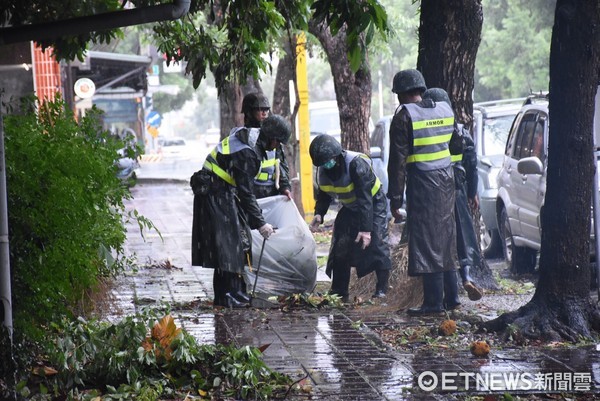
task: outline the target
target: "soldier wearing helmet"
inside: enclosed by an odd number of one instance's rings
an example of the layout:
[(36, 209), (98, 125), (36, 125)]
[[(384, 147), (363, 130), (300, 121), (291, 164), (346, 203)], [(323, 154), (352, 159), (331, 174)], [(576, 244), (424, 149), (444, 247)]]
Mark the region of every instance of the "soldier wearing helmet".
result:
[[(473, 207), (478, 208), (477, 186), (478, 188), (477, 156), (474, 142), (470, 134), (462, 124), (456, 124), (464, 141), (464, 149), (462, 153), (452, 156), (455, 185), (455, 213), (457, 240), (457, 252), (460, 265), (459, 270), (463, 286), (467, 293), (470, 300), (479, 300), (482, 296), (482, 291), (475, 284), (470, 274), (471, 267), (480, 265), (482, 259), (476, 233), (473, 227), (472, 216), (469, 207), (469, 202)], [(452, 105), (446, 90), (439, 88), (430, 88), (424, 92), (423, 99), (430, 99), (436, 102), (443, 102)], [(447, 308), (460, 304), (457, 294), (451, 298), (445, 293), (445, 304)], [(455, 274), (451, 270), (443, 274)]]
[(260, 170), (254, 180), (254, 193), (257, 198), (262, 198), (281, 194), (287, 196), (290, 201), (292, 199), (291, 186), (289, 179), (289, 169), (282, 146), (287, 143), (291, 135), (291, 127), (287, 120), (279, 115), (271, 115), (262, 121), (262, 125), (260, 129), (260, 134), (255, 149), (258, 156), (261, 161), (261, 165)]
[(355, 266), (359, 278), (376, 271), (377, 283), (374, 298), (384, 298), (386, 293), (391, 266), (389, 250), (387, 243), (387, 202), (380, 181), (373, 172), (371, 158), (361, 153), (343, 150), (339, 142), (332, 136), (322, 134), (314, 138), (309, 147), (309, 152), (313, 163), (317, 168), (317, 193), (314, 217), (309, 228), (314, 232), (322, 222), (333, 199), (338, 199), (343, 206), (336, 216), (326, 272), (332, 280), (330, 293), (341, 296), (343, 301), (348, 301), (351, 266)]
[(244, 126), (249, 127), (260, 128), (262, 121), (268, 117), (270, 109), (270, 105), (266, 96), (261, 93), (249, 93), (243, 98), (241, 111), (244, 115)]
[[(448, 309), (456, 308), (459, 304), (451, 304), (458, 290), (456, 267), (456, 227), (454, 217), (455, 196), (453, 171), (451, 164), (450, 138), (458, 136), (451, 107), (444, 102), (435, 102), (430, 99), (421, 99), (426, 87), (424, 78), (418, 70), (409, 69), (398, 72), (394, 77), (392, 92), (396, 93), (400, 104), (390, 124), (390, 153), (388, 167), (390, 209), (397, 222), (402, 220), (401, 210), (406, 186), (406, 205), (408, 237), (408, 275), (413, 276), (422, 276), (424, 299), (421, 307), (408, 309), (408, 315), (442, 314), (445, 309), (444, 298)], [(462, 146), (453, 152), (462, 152)]]
[(266, 222), (253, 192), (254, 178), (260, 170), (260, 160), (256, 153), (255, 148), (260, 133), (258, 128), (237, 127), (233, 129), (229, 136), (221, 141), (207, 157), (202, 168), (191, 177), (190, 184), (194, 193), (194, 201), (192, 231), (192, 265), (214, 269), (213, 282), (214, 298), (213, 302), (214, 306), (243, 307), (249, 305), (250, 299), (246, 291), (246, 284), (242, 276), (245, 264), (252, 252), (251, 229), (257, 229), (266, 241), (274, 232), (272, 225)]

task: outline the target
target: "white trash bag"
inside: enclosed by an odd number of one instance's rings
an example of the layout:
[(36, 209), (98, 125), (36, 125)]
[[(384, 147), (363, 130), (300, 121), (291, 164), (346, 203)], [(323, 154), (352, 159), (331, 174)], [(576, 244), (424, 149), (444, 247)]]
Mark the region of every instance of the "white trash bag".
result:
[[(283, 195), (264, 198), (258, 199), (258, 203), (263, 212), (266, 222), (275, 227), (275, 231), (266, 242), (257, 230), (252, 230), (252, 273), (246, 265), (244, 276), (248, 294), (252, 294), (255, 281), (257, 268), (259, 268), (258, 277), (255, 290), (257, 294), (284, 296), (296, 293), (310, 292), (314, 289), (317, 273), (316, 244), (308, 226), (300, 214), (294, 202)], [(264, 240), (264, 248), (261, 259), (260, 256)]]

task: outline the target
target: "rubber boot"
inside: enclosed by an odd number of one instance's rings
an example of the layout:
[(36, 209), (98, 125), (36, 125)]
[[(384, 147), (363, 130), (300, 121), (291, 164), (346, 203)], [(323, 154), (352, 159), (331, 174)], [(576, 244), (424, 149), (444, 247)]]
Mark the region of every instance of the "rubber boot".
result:
[(418, 308), (411, 308), (407, 310), (407, 314), (411, 316), (439, 315), (444, 313), (443, 303), (444, 291), (444, 274), (441, 272), (437, 272), (422, 275), (424, 298), (422, 306)]
[(390, 270), (376, 270), (377, 282), (375, 292), (371, 298), (385, 298), (388, 286), (388, 283), (390, 274)]
[(246, 293), (245, 288), (246, 290), (246, 285), (244, 280), (242, 276), (238, 274), (232, 273), (231, 272), (230, 287), (228, 294), (237, 301), (242, 304), (246, 304), (250, 303), (250, 297)]
[(213, 305), (216, 306), (221, 306), (228, 307), (229, 305), (226, 294), (229, 290), (229, 282), (228, 278), (227, 273), (219, 269), (215, 269), (213, 277), (213, 290), (214, 294)]
[(444, 277), (444, 308), (447, 310), (451, 310), (458, 309), (461, 305), (458, 294), (458, 282), (457, 275), (455, 269), (450, 271), (446, 271), (443, 273)]
[(481, 299), (483, 294), (482, 290), (475, 285), (470, 275), (470, 265), (464, 265), (459, 269), (462, 281), (463, 287), (467, 293), (470, 300), (475, 301)]
[(346, 266), (342, 267), (338, 266), (333, 268), (333, 275), (332, 279), (331, 286), (329, 293), (337, 295), (341, 297), (343, 303), (349, 302), (349, 293), (350, 271), (350, 266)]
[(224, 294), (227, 302), (227, 306), (230, 308), (242, 308), (248, 306), (248, 303), (242, 302), (235, 298), (232, 294), (228, 292), (228, 293)]

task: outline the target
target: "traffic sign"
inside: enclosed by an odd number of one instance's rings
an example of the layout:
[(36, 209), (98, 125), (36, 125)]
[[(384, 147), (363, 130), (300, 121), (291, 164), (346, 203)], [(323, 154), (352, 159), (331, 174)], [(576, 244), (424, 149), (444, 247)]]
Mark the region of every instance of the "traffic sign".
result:
[(160, 127), (162, 119), (161, 115), (155, 110), (153, 110), (148, 114), (147, 119), (147, 124), (151, 126), (152, 127), (156, 127), (156, 128)]
[(74, 91), (76, 95), (82, 99), (86, 99), (92, 97), (95, 92), (96, 87), (94, 83), (91, 79), (87, 78), (80, 78), (75, 82), (74, 87)]

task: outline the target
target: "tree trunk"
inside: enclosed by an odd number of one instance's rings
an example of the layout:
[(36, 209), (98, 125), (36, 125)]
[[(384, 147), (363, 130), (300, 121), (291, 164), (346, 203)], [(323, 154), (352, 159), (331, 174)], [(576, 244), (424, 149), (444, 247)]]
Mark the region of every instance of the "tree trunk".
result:
[(419, 33), (419, 53), (417, 63), (417, 69), (421, 71), (429, 88), (437, 87), (445, 89), (449, 94), (457, 120), (462, 123), (468, 128), (472, 127), (473, 113), (473, 97), (475, 64), (477, 52), (481, 39), (483, 20), (483, 14), (481, 0), (450, 0), (446, 1), (432, 0), (422, 0)]
[(246, 94), (254, 92), (262, 92), (262, 90), (259, 83), (249, 76), (247, 83), (242, 86), (235, 83), (227, 83), (219, 96), (220, 114), (220, 118), (221, 140), (228, 136), (232, 128), (236, 127), (240, 127), (244, 125), (244, 117), (241, 111), (241, 107), (243, 98)]
[(361, 67), (357, 72), (353, 73), (347, 56), (348, 52), (346, 45), (346, 27), (341, 28), (336, 36), (332, 36), (329, 28), (322, 24), (317, 25), (312, 22), (309, 26), (309, 32), (318, 39), (327, 55), (333, 78), (337, 102), (340, 114), (341, 139), (343, 148), (368, 154), (370, 149), (369, 140), (369, 128), (372, 88), (371, 83), (371, 74), (366, 56)]
[(241, 109), (241, 104), (243, 97), (240, 86), (233, 83), (227, 83), (219, 95), (220, 117), (220, 138), (223, 139), (227, 136), (233, 127), (243, 125), (243, 117), (241, 122), (237, 119), (239, 112)]
[(600, 3), (592, 1), (557, 0), (550, 55), (550, 71), (549, 136), (547, 189), (542, 217), (542, 238), (538, 286), (530, 303), (516, 311), (502, 316), (486, 324), (486, 328), (498, 331), (504, 329), (510, 324), (517, 328), (525, 337), (558, 340), (578, 341), (582, 338), (592, 338), (592, 330), (600, 331), (600, 313), (590, 297), (590, 283), (591, 275), (589, 253), (590, 213), (595, 165), (593, 150), (593, 135), (594, 99), (600, 76)]
[[(472, 96), (474, 85), (474, 76), (476, 56), (481, 39), (483, 16), (481, 0), (453, 0), (442, 2), (435, 0), (422, 0), (419, 33), (419, 51), (416, 68), (423, 73), (428, 88), (436, 87), (445, 89), (449, 94), (457, 121), (462, 123), (467, 127), (472, 126), (473, 114), (473, 101)], [(499, 287), (487, 262), (482, 254), (480, 264), (473, 267), (471, 274), (477, 285), (486, 289), (497, 290)], [(474, 211), (473, 215), (476, 234), (480, 232), (479, 221), (479, 211)]]

